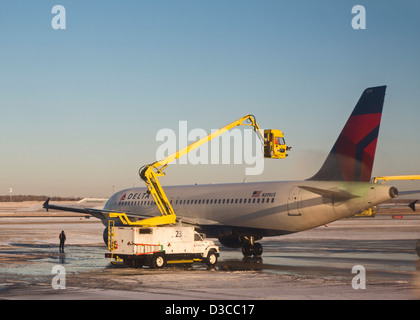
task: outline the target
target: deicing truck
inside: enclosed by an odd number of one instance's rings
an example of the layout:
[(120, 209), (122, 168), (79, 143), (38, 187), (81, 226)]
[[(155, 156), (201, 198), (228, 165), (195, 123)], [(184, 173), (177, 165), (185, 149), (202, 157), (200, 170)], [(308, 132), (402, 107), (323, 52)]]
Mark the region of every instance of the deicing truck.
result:
[(213, 241), (205, 240), (205, 236), (195, 231), (194, 227), (183, 227), (179, 226), (169, 227), (154, 227), (117, 226), (109, 228), (108, 245), (108, 253), (104, 254), (108, 258), (114, 258), (118, 260), (122, 260), (125, 264), (135, 267), (149, 266), (152, 268), (163, 268), (168, 264), (190, 264), (196, 262), (203, 262), (210, 266), (214, 266), (219, 256), (219, 248)]

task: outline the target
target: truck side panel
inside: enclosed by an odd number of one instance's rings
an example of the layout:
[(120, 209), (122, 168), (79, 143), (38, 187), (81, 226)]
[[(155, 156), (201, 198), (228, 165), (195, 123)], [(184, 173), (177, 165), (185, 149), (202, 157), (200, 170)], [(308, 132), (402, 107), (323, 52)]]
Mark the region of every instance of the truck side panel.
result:
[(129, 244), (133, 242), (133, 238), (134, 234), (132, 228), (129, 228), (115, 227), (114, 245), (114, 249), (113, 253), (118, 254), (125, 254), (130, 255), (134, 254), (134, 249), (132, 245)]

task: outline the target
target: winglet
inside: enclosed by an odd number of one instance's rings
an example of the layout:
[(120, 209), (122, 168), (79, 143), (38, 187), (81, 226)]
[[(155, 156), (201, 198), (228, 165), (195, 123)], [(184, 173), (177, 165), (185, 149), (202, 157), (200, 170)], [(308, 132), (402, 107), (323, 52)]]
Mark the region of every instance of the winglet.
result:
[(48, 213), (49, 209), (49, 205), (50, 197), (44, 202), (43, 207), (44, 208), (45, 208)]
[(419, 201), (417, 200), (416, 200), (412, 202), (408, 205), (412, 210), (413, 211), (415, 212), (416, 211), (415, 206), (415, 204)]

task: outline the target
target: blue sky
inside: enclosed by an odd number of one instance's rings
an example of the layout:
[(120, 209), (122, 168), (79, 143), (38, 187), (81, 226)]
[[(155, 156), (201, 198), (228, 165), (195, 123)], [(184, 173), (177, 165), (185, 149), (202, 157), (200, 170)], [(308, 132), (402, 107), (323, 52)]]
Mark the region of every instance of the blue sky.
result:
[[(0, 0), (0, 143), (2, 158), (0, 170), (0, 194), (7, 194), (11, 186), (16, 194), (34, 194), (92, 196), (109, 196), (112, 191), (135, 185), (143, 186), (136, 173), (140, 166), (154, 161), (157, 147), (156, 133), (165, 127), (178, 131), (178, 121), (187, 120), (189, 129), (202, 128), (209, 132), (248, 113), (254, 114), (262, 127), (283, 129), (287, 142), (294, 148), (286, 160), (266, 160), (263, 175), (247, 177), (247, 181), (304, 179), (314, 174), (320, 167), (362, 92), (368, 86), (388, 85), (373, 175), (420, 174), (419, 118), (420, 112), (420, 3), (416, 1), (321, 1), (239, 0), (79, 1), (75, 0), (45, 1)], [(166, 170), (168, 176), (161, 179), (162, 184), (236, 182), (244, 180), (245, 165), (174, 165)], [(58, 3), (66, 8), (66, 30), (53, 30), (51, 8)], [(362, 4), (366, 9), (366, 30), (353, 30), (351, 8)]]

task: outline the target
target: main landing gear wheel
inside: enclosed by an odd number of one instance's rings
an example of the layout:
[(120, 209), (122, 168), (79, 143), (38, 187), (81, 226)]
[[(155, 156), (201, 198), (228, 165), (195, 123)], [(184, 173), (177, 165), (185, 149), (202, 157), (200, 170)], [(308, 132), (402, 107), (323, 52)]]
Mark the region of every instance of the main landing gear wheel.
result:
[(248, 244), (248, 243), (243, 245), (242, 250), (243, 255), (246, 257), (254, 256), (257, 257), (262, 255), (263, 251), (262, 245), (259, 243), (254, 243), (254, 245)]

